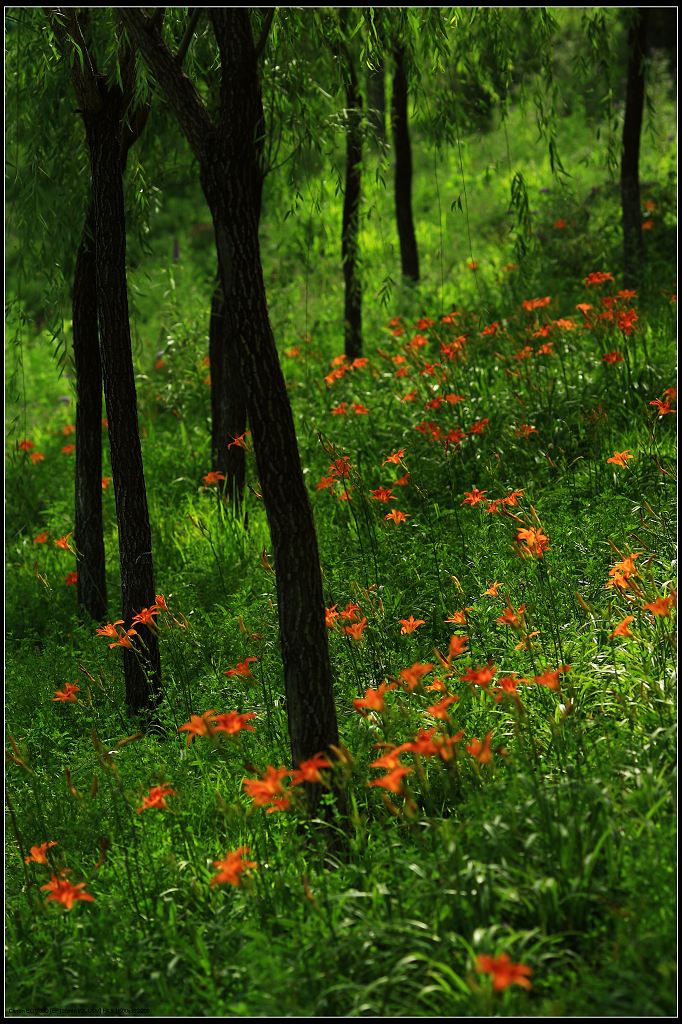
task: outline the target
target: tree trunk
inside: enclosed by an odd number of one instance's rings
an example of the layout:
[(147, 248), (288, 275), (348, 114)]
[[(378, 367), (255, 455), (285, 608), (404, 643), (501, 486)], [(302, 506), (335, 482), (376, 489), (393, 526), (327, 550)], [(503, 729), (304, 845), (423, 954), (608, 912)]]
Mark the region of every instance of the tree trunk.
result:
[(106, 616), (107, 604), (102, 508), (102, 377), (99, 347), (94, 233), (94, 214), (92, 204), (88, 210), (76, 261), (72, 296), (73, 344), (77, 395), (76, 426), (75, 511), (74, 541), (77, 553), (77, 587), (79, 604), (94, 620), (101, 621)]
[(213, 468), (225, 474), (225, 493), (238, 509), (242, 504), (245, 482), (245, 451), (241, 446), (232, 444), (234, 438), (245, 432), (247, 423), (246, 400), (233, 341), (234, 326), (224, 300), (222, 284), (218, 283), (214, 291), (211, 308), (209, 331), (209, 348), (211, 383), (212, 441)]
[[(102, 89), (102, 108), (98, 113), (83, 112), (90, 154), (95, 228), (95, 240), (100, 349), (109, 432), (109, 440), (118, 525), (123, 619), (127, 629), (134, 615), (155, 602), (150, 529), (138, 426), (136, 395), (132, 356), (125, 268), (126, 238), (122, 170), (122, 105), (120, 91)], [(157, 636), (148, 627), (137, 624), (136, 650), (123, 650), (126, 702), (132, 712), (144, 712), (153, 707), (160, 697), (160, 660)]]
[(362, 102), (352, 55), (348, 52), (346, 56), (348, 78), (346, 88), (347, 119), (345, 188), (342, 221), (342, 260), (345, 288), (344, 313), (344, 325), (345, 353), (349, 361), (359, 357), (362, 351), (362, 293), (358, 262), (359, 240), (359, 217), (361, 194), (362, 156), (362, 139), (361, 130)]
[(166, 95), (199, 162), (202, 187), (213, 218), (223, 292), (233, 327), (233, 349), (243, 382), (261, 487), (272, 539), (276, 571), (279, 621), (291, 748), (295, 765), (339, 743), (315, 527), (300, 463), (292, 412), (269, 320), (260, 256), (258, 230), (262, 184), (260, 157), (263, 135), (263, 112), (257, 62), (248, 11), (242, 8), (212, 8), (209, 13), (220, 52), (221, 66), (220, 110), (217, 124), (212, 121), (191, 82), (179, 72), (174, 58), (148, 19), (135, 9), (121, 9), (121, 17)]
[(415, 282), (419, 281), (419, 262), (412, 211), (412, 161), (408, 122), (408, 90), (403, 45), (397, 44), (394, 49), (395, 69), (393, 83), (392, 106), (392, 121), (395, 155), (395, 207), (400, 247), (402, 272), (403, 276)]
[(621, 168), (621, 186), (624, 269), (624, 282), (628, 287), (637, 286), (641, 283), (644, 257), (644, 249), (641, 222), (641, 207), (639, 173), (639, 153), (645, 91), (644, 62), (649, 9), (639, 7), (634, 14), (629, 33), (629, 50)]

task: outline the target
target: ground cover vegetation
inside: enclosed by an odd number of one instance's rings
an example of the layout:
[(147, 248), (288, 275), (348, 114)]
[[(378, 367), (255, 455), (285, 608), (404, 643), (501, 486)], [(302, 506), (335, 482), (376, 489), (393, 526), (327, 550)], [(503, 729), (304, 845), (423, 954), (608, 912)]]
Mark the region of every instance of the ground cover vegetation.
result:
[(675, 1013), (675, 121), (670, 9), (7, 9), (6, 688), (7, 1007), (10, 1014), (273, 1016), (666, 1016)]

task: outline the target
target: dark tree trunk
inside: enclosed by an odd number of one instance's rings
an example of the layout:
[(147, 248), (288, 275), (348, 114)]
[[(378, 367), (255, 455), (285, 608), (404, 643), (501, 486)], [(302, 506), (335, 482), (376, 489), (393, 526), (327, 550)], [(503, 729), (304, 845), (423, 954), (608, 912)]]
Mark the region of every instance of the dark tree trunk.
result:
[(260, 258), (258, 230), (262, 181), (260, 158), (263, 117), (259, 77), (248, 11), (242, 8), (212, 8), (210, 14), (221, 57), (220, 114), (214, 125), (189, 80), (179, 73), (171, 53), (142, 13), (124, 8), (120, 14), (172, 106), (198, 160), (202, 186), (213, 217), (223, 292), (233, 328), (233, 348), (243, 381), (261, 487), (272, 539), (277, 579), (278, 609), (291, 747), (295, 765), (339, 742), (338, 738), (316, 533), (299, 457), (292, 413), (270, 323)]
[(640, 285), (644, 258), (644, 249), (641, 222), (641, 207), (639, 173), (639, 154), (645, 91), (644, 63), (649, 9), (639, 8), (633, 13), (629, 36), (629, 51), (621, 168), (621, 187), (624, 265), (624, 282), (629, 287)]
[(362, 351), (362, 291), (358, 263), (359, 241), (359, 218), (361, 194), (362, 159), (362, 136), (361, 132), (362, 100), (358, 85), (357, 75), (352, 55), (346, 51), (347, 75), (346, 93), (347, 117), (345, 187), (342, 221), (342, 261), (345, 287), (344, 324), (345, 353), (349, 361), (359, 357)]
[(77, 255), (72, 296), (73, 344), (77, 395), (76, 426), (75, 513), (74, 540), (77, 553), (77, 588), (79, 605), (94, 619), (100, 621), (106, 616), (107, 603), (102, 508), (102, 378), (99, 347), (93, 209), (90, 205)]
[(405, 67), (404, 48), (399, 43), (394, 49), (395, 66), (392, 99), (392, 124), (395, 154), (395, 206), (401, 256), (402, 275), (416, 282), (419, 280), (419, 265), (416, 239), (412, 211), (412, 161), (408, 122), (408, 88)]
[[(130, 333), (125, 264), (126, 238), (122, 172), (122, 99), (120, 91), (102, 89), (102, 107), (97, 113), (83, 112), (90, 154), (94, 211), (96, 263), (100, 349), (109, 432), (109, 440), (118, 525), (123, 619), (128, 629), (134, 615), (155, 602), (150, 529), (137, 416), (137, 408)], [(129, 709), (134, 712), (146, 711), (157, 703), (160, 695), (160, 662), (157, 636), (145, 626), (137, 625), (136, 650), (123, 650), (126, 699)]]
[(234, 327), (229, 310), (224, 301), (222, 284), (217, 283), (212, 300), (209, 330), (209, 350), (211, 381), (212, 434), (213, 468), (225, 474), (225, 492), (237, 509), (241, 506), (245, 484), (245, 452), (243, 448), (232, 443), (234, 438), (245, 432), (247, 421), (246, 400), (238, 363), (234, 350)]

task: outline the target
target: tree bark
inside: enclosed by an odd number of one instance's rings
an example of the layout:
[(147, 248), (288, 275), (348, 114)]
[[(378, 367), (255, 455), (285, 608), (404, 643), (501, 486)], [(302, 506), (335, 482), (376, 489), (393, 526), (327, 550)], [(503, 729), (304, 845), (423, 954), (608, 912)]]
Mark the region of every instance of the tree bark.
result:
[(394, 60), (395, 64), (392, 99), (392, 121), (395, 155), (395, 207), (400, 247), (402, 272), (403, 276), (415, 282), (419, 281), (419, 262), (412, 210), (412, 161), (408, 122), (408, 87), (405, 69), (405, 60), (404, 47), (399, 43), (394, 48)]
[(260, 255), (258, 230), (262, 184), (260, 157), (263, 135), (263, 113), (257, 63), (248, 11), (242, 8), (212, 8), (210, 15), (221, 58), (220, 110), (214, 125), (190, 80), (180, 73), (163, 41), (138, 9), (122, 9), (120, 16), (169, 101), (198, 160), (202, 187), (213, 218), (225, 306), (230, 312), (234, 358), (242, 377), (261, 488), (271, 534), (276, 569), (278, 610), (291, 748), (295, 765), (338, 742), (316, 530), (300, 464), (293, 417), (269, 319)]
[[(126, 628), (130, 628), (134, 614), (155, 602), (150, 529), (138, 426), (135, 382), (133, 368), (125, 267), (126, 237), (122, 172), (122, 97), (119, 89), (101, 86), (102, 104), (100, 111), (83, 113), (90, 154), (95, 228), (96, 271), (100, 349), (109, 432), (109, 440), (118, 525), (121, 578), (122, 612)], [(146, 712), (158, 702), (160, 695), (160, 660), (157, 636), (147, 626), (137, 624), (136, 650), (123, 649), (126, 702), (131, 712)]]
[(641, 282), (644, 258), (644, 249), (641, 222), (641, 206), (639, 172), (640, 143), (645, 91), (644, 63), (649, 9), (640, 7), (634, 14), (629, 33), (629, 53), (623, 133), (621, 172), (621, 186), (623, 241), (624, 281), (627, 287), (638, 286)]
[(342, 261), (345, 287), (344, 308), (344, 351), (350, 361), (362, 354), (362, 289), (358, 263), (359, 241), (359, 217), (361, 197), (362, 159), (362, 136), (361, 132), (362, 102), (354, 61), (350, 52), (344, 47), (347, 69), (346, 95), (347, 117), (345, 186), (342, 220)]
[(89, 206), (77, 255), (72, 295), (73, 343), (77, 395), (76, 418), (75, 518), (74, 539), (77, 555), (77, 593), (79, 605), (95, 620), (100, 621), (106, 616), (107, 602), (102, 506), (102, 377), (99, 346), (94, 233), (94, 209)]
[(244, 448), (232, 443), (234, 439), (245, 432), (247, 423), (246, 399), (237, 360), (234, 354), (233, 334), (234, 326), (223, 296), (223, 288), (220, 282), (216, 285), (212, 300), (209, 329), (209, 350), (211, 381), (212, 434), (213, 469), (225, 474), (225, 494), (233, 503), (236, 510), (241, 506), (244, 492), (246, 465)]

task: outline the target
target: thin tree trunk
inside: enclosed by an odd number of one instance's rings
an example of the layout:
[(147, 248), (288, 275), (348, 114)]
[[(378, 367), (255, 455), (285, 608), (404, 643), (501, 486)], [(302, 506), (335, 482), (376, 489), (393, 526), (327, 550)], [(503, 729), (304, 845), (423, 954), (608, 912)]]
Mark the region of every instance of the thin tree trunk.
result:
[(408, 122), (408, 88), (405, 67), (404, 47), (398, 43), (394, 49), (394, 58), (395, 64), (392, 99), (392, 121), (395, 155), (395, 205), (401, 257), (402, 275), (416, 282), (419, 280), (419, 262), (412, 210), (412, 161)]
[(101, 621), (106, 616), (107, 602), (102, 507), (102, 378), (99, 348), (93, 206), (89, 206), (77, 255), (72, 296), (73, 340), (77, 400), (76, 417), (75, 518), (74, 541), (77, 553), (77, 587), (79, 604), (94, 620)]
[(624, 270), (624, 282), (629, 287), (640, 285), (644, 259), (644, 249), (641, 222), (641, 207), (639, 173), (639, 155), (645, 91), (644, 63), (649, 9), (640, 7), (634, 14), (629, 33), (629, 51), (621, 167), (621, 186)]
[(342, 261), (345, 287), (344, 310), (344, 324), (345, 354), (350, 361), (362, 354), (362, 289), (358, 263), (359, 241), (359, 218), (361, 195), (362, 157), (362, 139), (361, 130), (362, 102), (352, 55), (346, 51), (347, 70), (346, 101), (347, 108), (346, 159), (345, 186), (342, 222)]
[(220, 282), (216, 286), (212, 300), (209, 330), (209, 351), (211, 374), (212, 438), (213, 468), (225, 474), (225, 493), (238, 509), (242, 503), (245, 484), (245, 450), (233, 441), (245, 432), (247, 423), (246, 399), (237, 360), (234, 355), (233, 326), (230, 314), (223, 297), (223, 288)]
[[(126, 628), (130, 627), (135, 614), (155, 601), (150, 529), (138, 426), (125, 269), (126, 238), (121, 155), (121, 128), (122, 106), (120, 91), (102, 91), (102, 108), (98, 113), (83, 113), (90, 153), (94, 209), (96, 262), (100, 347), (109, 433), (110, 452), (118, 523), (121, 576), (122, 612)], [(153, 707), (160, 697), (160, 660), (157, 636), (147, 626), (137, 624), (136, 650), (123, 650), (126, 702), (132, 712), (144, 712)]]

